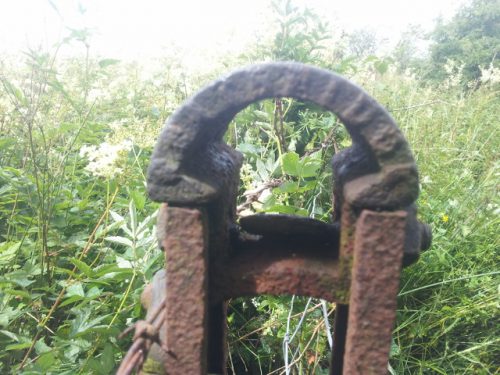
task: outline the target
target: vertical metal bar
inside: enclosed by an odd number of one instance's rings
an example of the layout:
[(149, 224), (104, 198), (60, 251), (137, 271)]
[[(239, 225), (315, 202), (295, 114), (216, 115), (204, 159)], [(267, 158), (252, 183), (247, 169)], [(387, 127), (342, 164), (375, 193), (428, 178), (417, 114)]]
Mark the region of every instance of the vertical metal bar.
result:
[(211, 306), (209, 310), (209, 316), (208, 335), (209, 339), (208, 344), (208, 373), (211, 374), (227, 375), (227, 371), (226, 366), (228, 354), (228, 347), (226, 338), (227, 334), (227, 302), (220, 302)]
[[(341, 228), (339, 250), (339, 260), (341, 287), (344, 291), (340, 299), (336, 305), (334, 327), (334, 331), (333, 346), (330, 369), (330, 375), (342, 375), (343, 371), (345, 344), (347, 330), (349, 306), (348, 306), (351, 283), (351, 273), (353, 259), (356, 216), (353, 209), (348, 203), (344, 202), (339, 210), (338, 205), (340, 204), (340, 200), (337, 196), (333, 205), (337, 208), (337, 214), (340, 218), (341, 222)], [(334, 194), (341, 188), (337, 187)]]
[(399, 284), (405, 236), (406, 212), (402, 211), (392, 212), (377, 212), (364, 210), (357, 221), (354, 245), (354, 258), (348, 320), (348, 326), (344, 358), (343, 375), (386, 375), (390, 349), (393, 325), (395, 320), (397, 304), (396, 300)]
[(334, 331), (332, 358), (330, 368), (330, 375), (342, 375), (344, 357), (345, 345), (345, 341), (347, 329), (347, 325), (349, 306), (341, 304), (337, 304), (335, 312)]
[(166, 280), (167, 295), (166, 300), (166, 343), (168, 351), (165, 360), (166, 375), (183, 375), (187, 374), (202, 375), (207, 374), (207, 352), (208, 288), (208, 276), (207, 235), (203, 212), (197, 209), (190, 209), (174, 207), (167, 207), (165, 215), (165, 234), (162, 244), (165, 250), (167, 275)]

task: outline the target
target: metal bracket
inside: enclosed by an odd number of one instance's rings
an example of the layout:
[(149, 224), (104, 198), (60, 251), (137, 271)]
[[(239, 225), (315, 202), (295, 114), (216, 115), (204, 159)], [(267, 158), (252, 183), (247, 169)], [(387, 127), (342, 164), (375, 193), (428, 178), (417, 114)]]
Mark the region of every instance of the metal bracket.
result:
[[(161, 243), (166, 255), (166, 281), (153, 283), (153, 288), (164, 290), (166, 316), (159, 335), (163, 349), (151, 355), (163, 363), (165, 374), (226, 374), (226, 301), (230, 298), (263, 294), (292, 294), (316, 297), (337, 303), (334, 347), (330, 374), (386, 374), (401, 266), (416, 261), (420, 250), (430, 245), (430, 229), (416, 219), (415, 201), (418, 195), (418, 177), (416, 165), (406, 141), (389, 114), (363, 90), (343, 78), (328, 71), (297, 63), (272, 63), (251, 66), (212, 83), (189, 100), (170, 117), (156, 146), (149, 169), (148, 188), (151, 199), (163, 202), (158, 225)], [(276, 97), (289, 97), (315, 103), (335, 113), (345, 125), (353, 140), (353, 146), (335, 155), (333, 160), (334, 180), (334, 223), (328, 224), (311, 219), (282, 215), (255, 215), (236, 221), (236, 202), (242, 156), (223, 142), (222, 138), (232, 118), (247, 105), (258, 100)]]

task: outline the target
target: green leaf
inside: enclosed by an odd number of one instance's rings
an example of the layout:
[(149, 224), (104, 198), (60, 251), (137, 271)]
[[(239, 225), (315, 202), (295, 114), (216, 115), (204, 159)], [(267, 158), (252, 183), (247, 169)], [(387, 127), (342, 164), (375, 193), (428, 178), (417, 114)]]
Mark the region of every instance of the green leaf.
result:
[(77, 337), (89, 332), (97, 328), (105, 328), (106, 326), (100, 324), (103, 320), (107, 318), (107, 315), (99, 316), (97, 318), (91, 319), (92, 314), (93, 310), (89, 309), (85, 309), (77, 311), (75, 319), (71, 321), (70, 337)]
[(10, 338), (15, 341), (19, 342), (20, 341), (18, 336), (15, 334), (9, 331), (5, 330), (0, 330), (0, 334), (1, 333), (6, 336)]
[(13, 289), (4, 289), (5, 294), (7, 294), (24, 298), (29, 300), (30, 298), (31, 300), (31, 293), (28, 292), (23, 290)]
[(71, 340), (71, 344), (69, 345), (68, 349), (64, 351), (64, 357), (69, 360), (72, 361), (76, 361), (77, 357), (81, 352), (83, 348), (79, 345), (74, 345), (74, 343), (79, 341), (81, 340)]
[(387, 71), (389, 67), (389, 62), (386, 60), (379, 60), (374, 62), (374, 66), (378, 73), (379, 73), (382, 75), (387, 72)]
[[(96, 269), (96, 276), (99, 277), (105, 276), (109, 274), (116, 273), (129, 273), (129, 270), (118, 267), (116, 264), (110, 264), (102, 266), (101, 266)], [(93, 282), (95, 281), (94, 279)]]
[(98, 62), (100, 68), (105, 68), (112, 65), (118, 64), (121, 61), (117, 59), (107, 58), (108, 59), (103, 59)]
[(258, 110), (254, 110), (253, 112), (255, 116), (261, 120), (268, 121), (272, 120), (271, 119), (271, 114), (263, 111)]
[(158, 214), (158, 210), (157, 209), (154, 213), (148, 216), (140, 223), (139, 224), (137, 230), (137, 236), (139, 236), (143, 231), (147, 229), (149, 224), (156, 218)]
[(36, 353), (40, 355), (41, 354), (49, 352), (52, 350), (48, 345), (46, 345), (43, 339), (39, 339), (35, 344), (34, 348), (35, 348)]
[(10, 261), (15, 258), (16, 255), (22, 243), (21, 241), (17, 242), (6, 242), (0, 243), (0, 265), (3, 264), (9, 264)]
[(306, 178), (307, 177), (315, 177), (317, 174), (318, 170), (321, 166), (321, 161), (315, 158), (309, 157), (305, 156), (307, 157), (304, 157), (300, 164), (300, 169), (299, 173), (300, 177)]
[(114, 221), (117, 222), (125, 222), (125, 221), (124, 217), (120, 215), (116, 212), (114, 211), (110, 211), (110, 214)]
[(297, 153), (293, 152), (288, 152), (282, 156), (282, 161), (283, 171), (287, 174), (293, 176), (299, 176), (299, 156)]
[(119, 244), (132, 248), (133, 246), (133, 245), (132, 241), (126, 238), (119, 236), (108, 236), (110, 237), (106, 237), (105, 240), (111, 242)]
[(86, 294), (86, 298), (91, 299), (97, 298), (98, 297), (102, 295), (102, 290), (95, 286), (91, 287)]
[(282, 193), (294, 193), (298, 191), (299, 191), (299, 183), (295, 181), (289, 181), (285, 182), (278, 187), (277, 190)]
[(41, 367), (41, 369), (45, 371), (49, 369), (56, 361), (56, 357), (52, 351), (51, 351), (41, 355), (36, 362), (37, 365)]
[(69, 297), (76, 296), (83, 297), (85, 296), (85, 292), (84, 291), (81, 283), (77, 283), (70, 285), (66, 290), (66, 296)]
[(399, 355), (401, 351), (400, 348), (396, 342), (392, 339), (390, 351), (390, 357), (392, 358), (397, 355)]
[[(111, 231), (116, 230), (114, 229), (118, 228), (125, 223), (125, 221), (122, 217), (122, 220), (116, 221), (107, 226), (101, 226), (95, 235), (95, 239), (98, 239), (106, 235)], [(115, 220), (115, 218), (112, 219)]]
[(133, 200), (131, 200), (129, 204), (130, 226), (134, 239), (135, 237), (137, 226), (137, 216), (136, 207)]
[(122, 257), (118, 256), (116, 256), (116, 262), (118, 266), (118, 267), (122, 268), (131, 269), (133, 268), (133, 266), (132, 262), (129, 261)]
[(111, 373), (112, 370), (114, 366), (114, 356), (113, 347), (108, 343), (104, 346), (104, 350), (101, 359), (101, 368), (102, 372), (101, 372), (103, 375)]
[(259, 159), (256, 161), (257, 172), (262, 182), (263, 181), (267, 181), (269, 178), (269, 173), (264, 163)]
[(14, 344), (6, 346), (5, 350), (8, 351), (13, 351), (25, 349), (31, 347), (31, 342), (23, 342), (25, 343)]
[(28, 106), (28, 102), (25, 97), (21, 90), (15, 86), (10, 82), (6, 79), (2, 77), (1, 81), (4, 86), (5, 90), (16, 98), (20, 105), (24, 106)]
[(287, 214), (304, 216), (308, 216), (308, 214), (307, 210), (297, 207), (289, 205), (274, 205), (264, 210), (267, 212), (280, 213)]
[(146, 202), (146, 198), (145, 194), (138, 191), (132, 191), (131, 190), (130, 195), (136, 207), (140, 210), (144, 209), (145, 204)]
[(2, 137), (4, 138), (0, 139), (0, 150), (6, 150), (11, 146), (16, 144), (17, 143), (15, 139), (15, 138)]
[(62, 94), (62, 95), (71, 105), (74, 109), (78, 108), (77, 104), (73, 101), (73, 99), (70, 94), (66, 91), (62, 83), (60, 82), (56, 79), (51, 80), (46, 83), (53, 88), (56, 91)]
[(10, 273), (6, 275), (5, 276), (6, 279), (22, 287), (26, 287), (34, 283), (34, 280), (29, 279), (32, 275), (27, 274), (26, 272), (21, 270), (17, 270)]
[[(7, 184), (0, 187), (0, 195), (3, 195), (9, 192), (14, 190), (14, 187), (11, 185)], [(0, 150), (2, 146), (1, 145), (1, 140), (0, 143)]]
[(7, 306), (2, 308), (0, 315), (0, 326), (5, 327), (9, 326), (9, 322), (16, 318), (17, 316), (21, 314), (22, 310), (15, 309), (11, 306)]
[(78, 269), (84, 273), (87, 277), (92, 278), (95, 274), (91, 267), (87, 265), (87, 264), (80, 260), (75, 258), (71, 258), (70, 260)]
[(249, 154), (257, 156), (260, 152), (261, 151), (261, 147), (256, 146), (252, 144), (246, 143), (241, 143), (237, 145), (236, 149), (244, 154)]
[(80, 296), (76, 295), (69, 297), (60, 304), (59, 307), (63, 307), (71, 304), (77, 302), (84, 300), (84, 298)]

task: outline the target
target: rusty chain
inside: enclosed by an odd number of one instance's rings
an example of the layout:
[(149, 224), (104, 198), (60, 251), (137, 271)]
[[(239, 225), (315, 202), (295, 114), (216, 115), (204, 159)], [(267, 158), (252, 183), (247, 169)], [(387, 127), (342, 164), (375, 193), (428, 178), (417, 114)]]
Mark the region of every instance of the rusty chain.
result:
[(121, 339), (130, 332), (135, 329), (132, 345), (123, 359), (116, 375), (131, 375), (135, 369), (138, 373), (142, 368), (143, 364), (148, 355), (151, 346), (155, 343), (157, 344), (167, 352), (165, 343), (162, 343), (159, 336), (159, 331), (165, 319), (165, 300), (163, 300), (156, 308), (148, 319), (144, 320), (140, 320), (120, 334), (118, 338)]

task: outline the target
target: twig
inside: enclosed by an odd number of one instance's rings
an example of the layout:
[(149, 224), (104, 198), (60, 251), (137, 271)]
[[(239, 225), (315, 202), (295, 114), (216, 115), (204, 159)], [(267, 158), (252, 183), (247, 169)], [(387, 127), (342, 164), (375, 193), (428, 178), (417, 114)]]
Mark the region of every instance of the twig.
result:
[(246, 197), (246, 201), (238, 206), (236, 210), (238, 214), (247, 208), (253, 203), (258, 200), (259, 195), (265, 190), (269, 188), (277, 187), (282, 183), (282, 179), (272, 179), (269, 181), (265, 182), (254, 189), (247, 191), (242, 195)]
[[(256, 329), (251, 332), (247, 333), (240, 337), (230, 342), (229, 345), (233, 345), (238, 342), (243, 340), (252, 335), (265, 330), (266, 328), (278, 326), (282, 323), (278, 321), (270, 325), (266, 325)], [(309, 308), (308, 312), (314, 311), (314, 310), (318, 308), (322, 304), (316, 304), (316, 305), (310, 308)], [(298, 313), (293, 315), (292, 314), (292, 318), (298, 317), (298, 316), (302, 314), (303, 313)]]
[(283, 341), (283, 351), (285, 366), (285, 370), (287, 375), (289, 375), (290, 371), (290, 367), (288, 361), (289, 348), (290, 336), (290, 328), (291, 316), (294, 304), (295, 295), (293, 295), (291, 300), (287, 321), (286, 328), (286, 332)]
[(331, 350), (333, 347), (333, 340), (331, 332), (331, 328), (328, 319), (328, 315), (329, 315), (327, 310), (326, 301), (324, 300), (321, 301), (323, 316), (325, 324), (325, 328), (329, 345)]
[(335, 134), (335, 130), (338, 123), (336, 123), (334, 127), (333, 126), (327, 136), (319, 146), (310, 150), (305, 152), (306, 156), (310, 155), (316, 152), (324, 149), (329, 147), (330, 146), (330, 142), (332, 142), (334, 149), (335, 154), (336, 154), (341, 151), (336, 140), (334, 136)]

